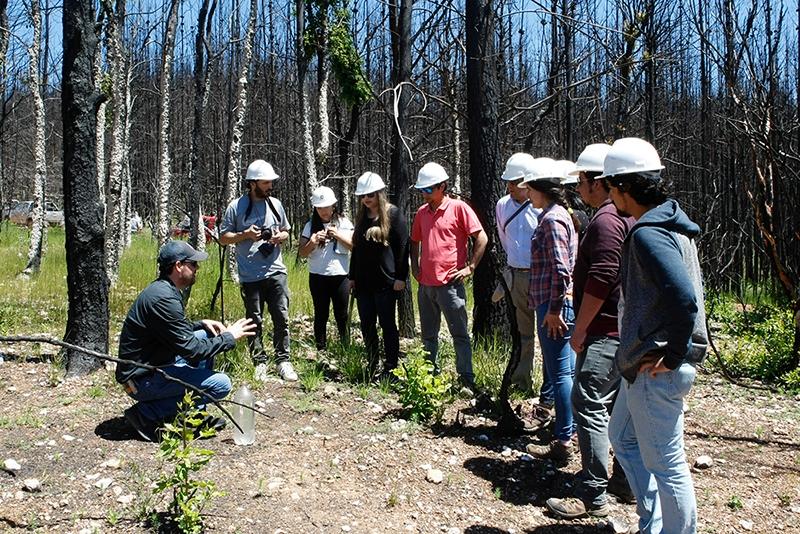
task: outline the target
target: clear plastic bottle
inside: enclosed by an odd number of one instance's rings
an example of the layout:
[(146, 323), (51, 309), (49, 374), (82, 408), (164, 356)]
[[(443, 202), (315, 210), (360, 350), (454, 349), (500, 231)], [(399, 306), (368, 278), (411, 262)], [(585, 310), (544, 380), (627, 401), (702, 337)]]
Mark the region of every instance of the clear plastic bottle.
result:
[(244, 406), (236, 405), (233, 406), (232, 414), (235, 422), (242, 428), (241, 432), (234, 424), (233, 433), (234, 442), (238, 445), (251, 445), (255, 440), (255, 434), (254, 425), (255, 421), (254, 406), (254, 398), (247, 386), (243, 384), (234, 395), (233, 400)]

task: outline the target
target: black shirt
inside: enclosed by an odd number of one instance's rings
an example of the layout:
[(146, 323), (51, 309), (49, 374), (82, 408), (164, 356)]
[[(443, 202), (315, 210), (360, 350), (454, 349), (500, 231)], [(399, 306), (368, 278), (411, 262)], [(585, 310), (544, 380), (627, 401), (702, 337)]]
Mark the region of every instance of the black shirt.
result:
[[(231, 349), (236, 345), (233, 335), (227, 332), (207, 339), (198, 339), (193, 332), (203, 328), (200, 322), (193, 323), (187, 320), (183, 302), (177, 289), (169, 279), (160, 279), (153, 282), (141, 292), (133, 304), (123, 324), (119, 346), (119, 359), (159, 366), (169, 365), (175, 363), (175, 357), (179, 355), (191, 363), (195, 363), (214, 355)], [(133, 378), (149, 375), (152, 371), (129, 364), (119, 362), (115, 374), (117, 382), (123, 383)]]
[(405, 281), (408, 276), (409, 264), (409, 254), (408, 231), (406, 221), (399, 209), (391, 204), (388, 211), (389, 219), (389, 227), (388, 246), (382, 243), (366, 239), (366, 231), (371, 227), (378, 225), (378, 220), (365, 217), (361, 224), (356, 225), (353, 236), (353, 246), (349, 274), (349, 278), (355, 282), (355, 292), (368, 291), (379, 291), (391, 289), (395, 280)]

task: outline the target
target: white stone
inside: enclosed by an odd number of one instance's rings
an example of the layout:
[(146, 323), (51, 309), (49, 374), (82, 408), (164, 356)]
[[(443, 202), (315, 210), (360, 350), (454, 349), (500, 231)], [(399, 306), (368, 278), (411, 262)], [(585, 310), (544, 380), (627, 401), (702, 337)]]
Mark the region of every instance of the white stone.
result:
[(129, 495), (123, 495), (117, 498), (117, 502), (121, 504), (126, 505), (130, 504), (133, 500), (135, 495), (131, 494), (127, 494)]
[(501, 452), (501, 456), (507, 457), (511, 456), (512, 452), (512, 450), (508, 447), (504, 447)]
[(706, 455), (701, 455), (695, 460), (694, 467), (698, 469), (707, 469), (713, 466), (714, 461), (710, 456)]
[(110, 487), (113, 482), (113, 478), (101, 478), (94, 483), (94, 486), (102, 490), (106, 490), (109, 486)]
[(66, 434), (61, 436), (64, 441), (70, 442), (75, 440), (76, 438), (70, 435)]
[(101, 464), (101, 467), (106, 467), (114, 469), (118, 469), (119, 468), (121, 464), (121, 460), (117, 458), (112, 458), (105, 461)]
[(37, 479), (33, 478), (29, 478), (24, 480), (23, 484), (25, 489), (30, 492), (37, 492), (41, 490), (41, 482)]
[(428, 469), (426, 476), (426, 480), (435, 484), (440, 484), (443, 480), (443, 474), (441, 470), (437, 469)]
[(744, 530), (751, 531), (753, 528), (753, 522), (748, 520), (740, 520), (739, 524)]
[(20, 470), (21, 466), (14, 458), (9, 458), (4, 461), (4, 469), (9, 472), (15, 472)]

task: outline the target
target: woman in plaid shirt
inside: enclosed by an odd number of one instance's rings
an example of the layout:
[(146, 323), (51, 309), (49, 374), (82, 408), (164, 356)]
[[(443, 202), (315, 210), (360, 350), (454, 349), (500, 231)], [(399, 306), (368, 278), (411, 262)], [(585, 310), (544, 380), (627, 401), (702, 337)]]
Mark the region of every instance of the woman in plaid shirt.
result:
[(567, 462), (573, 453), (572, 436), (575, 431), (570, 400), (575, 360), (575, 354), (569, 343), (574, 325), (574, 311), (572, 303), (572, 274), (577, 254), (578, 238), (571, 217), (566, 208), (566, 200), (562, 183), (562, 174), (551, 158), (538, 158), (535, 165), (522, 181), (519, 187), (526, 187), (529, 200), (534, 207), (543, 210), (538, 219), (538, 225), (531, 242), (531, 267), (528, 306), (536, 310), (538, 335), (545, 365), (554, 388), (556, 413), (553, 439), (549, 445), (539, 446), (529, 445), (527, 451), (535, 456), (550, 458), (558, 462)]

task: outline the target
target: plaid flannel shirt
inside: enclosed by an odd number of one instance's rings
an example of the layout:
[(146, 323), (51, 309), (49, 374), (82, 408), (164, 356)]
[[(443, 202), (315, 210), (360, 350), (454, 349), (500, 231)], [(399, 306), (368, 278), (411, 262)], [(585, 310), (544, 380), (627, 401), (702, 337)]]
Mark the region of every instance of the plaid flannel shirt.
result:
[(565, 299), (572, 291), (572, 274), (577, 253), (578, 239), (571, 217), (565, 208), (554, 203), (544, 209), (538, 218), (539, 222), (531, 242), (531, 263), (528, 302), (529, 308), (534, 309), (539, 305), (549, 301), (548, 313), (560, 313)]

